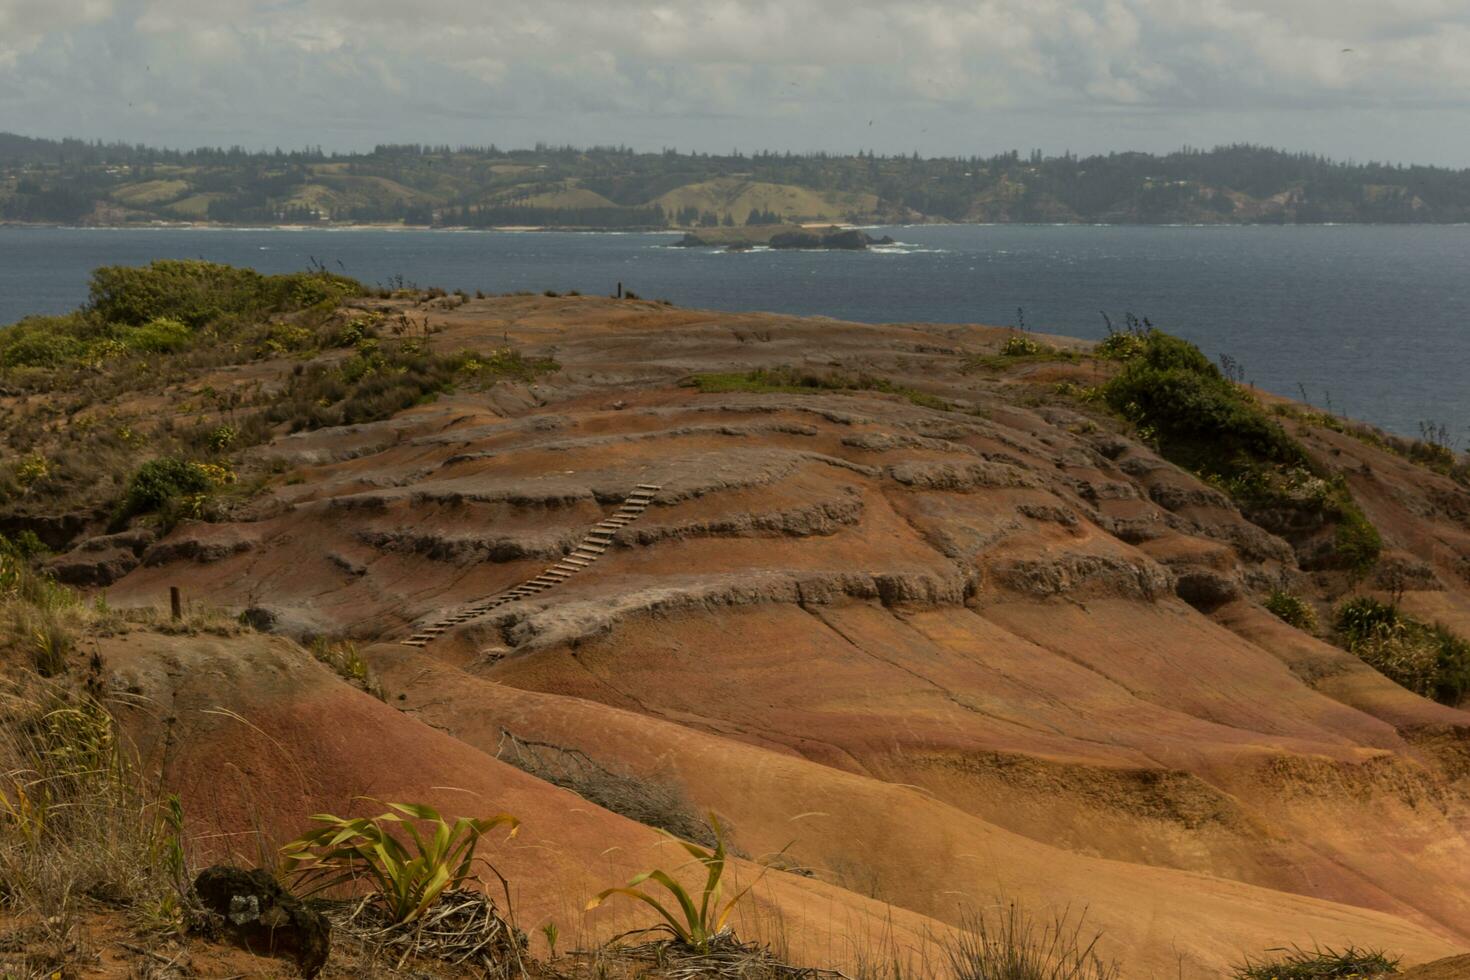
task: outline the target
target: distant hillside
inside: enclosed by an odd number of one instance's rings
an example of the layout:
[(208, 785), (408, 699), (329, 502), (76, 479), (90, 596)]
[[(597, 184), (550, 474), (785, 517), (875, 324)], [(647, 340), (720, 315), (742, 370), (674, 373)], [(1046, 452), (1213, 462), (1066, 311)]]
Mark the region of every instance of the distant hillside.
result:
[(638, 153), (622, 147), (502, 149), (386, 144), (366, 153), (328, 155), (319, 150), (252, 152), (240, 148), (173, 151), (130, 145), (45, 140), (0, 133), (0, 221), (113, 225), (183, 220), (241, 224), (385, 222), (427, 226), (533, 226), (599, 228), (680, 228), (823, 221), (904, 222), (1318, 223), (1325, 222), (1437, 223), (1470, 221), (1470, 169), (1348, 163), (1246, 145), (1165, 154), (1119, 153), (1087, 157), (1008, 153), (983, 158), (847, 155)]

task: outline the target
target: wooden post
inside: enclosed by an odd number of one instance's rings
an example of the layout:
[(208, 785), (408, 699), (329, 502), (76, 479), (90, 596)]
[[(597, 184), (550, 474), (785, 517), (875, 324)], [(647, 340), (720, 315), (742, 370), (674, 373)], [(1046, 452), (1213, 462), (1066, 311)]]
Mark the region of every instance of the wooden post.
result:
[(616, 298), (622, 299), (623, 295), (623, 285), (620, 280), (617, 284), (617, 291)]
[(171, 617), (173, 621), (180, 621), (182, 618), (182, 610), (180, 590), (178, 586), (170, 586)]

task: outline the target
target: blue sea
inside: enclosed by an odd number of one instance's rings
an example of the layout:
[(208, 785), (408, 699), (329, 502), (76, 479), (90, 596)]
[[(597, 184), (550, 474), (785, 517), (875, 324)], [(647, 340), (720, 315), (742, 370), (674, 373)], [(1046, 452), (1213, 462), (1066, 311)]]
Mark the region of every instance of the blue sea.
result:
[(89, 271), (105, 264), (139, 264), (163, 257), (199, 257), (273, 272), (299, 270), (314, 261), (371, 283), (403, 282), (490, 292), (551, 289), (611, 294), (618, 282), (648, 298), (667, 298), (680, 306), (822, 315), (865, 322), (916, 321), (1023, 324), (1034, 331), (1097, 339), (1105, 334), (1104, 312), (1118, 325), (1128, 311), (1199, 344), (1212, 357), (1227, 355), (1242, 364), (1247, 382), (1412, 436), (1424, 420), (1446, 425), (1464, 449), (1470, 441), (1470, 226), (1135, 227), (1097, 226), (949, 225), (872, 229), (901, 243), (867, 252), (725, 251), (667, 248), (679, 235), (363, 230), (0, 228), (0, 324), (34, 313), (61, 313), (85, 301)]

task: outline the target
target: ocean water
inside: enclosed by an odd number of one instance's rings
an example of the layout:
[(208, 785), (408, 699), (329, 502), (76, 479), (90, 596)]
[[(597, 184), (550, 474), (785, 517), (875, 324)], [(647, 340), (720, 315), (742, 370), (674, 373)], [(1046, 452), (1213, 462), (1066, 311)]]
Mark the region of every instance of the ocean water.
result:
[(1145, 227), (1004, 225), (884, 227), (901, 244), (865, 252), (724, 251), (667, 248), (679, 235), (348, 230), (0, 228), (0, 324), (34, 313), (64, 312), (85, 301), (89, 270), (104, 264), (139, 264), (163, 257), (197, 257), (275, 272), (303, 269), (312, 260), (370, 283), (406, 282), (492, 292), (526, 289), (611, 293), (619, 282), (642, 295), (686, 306), (823, 315), (866, 322), (915, 321), (1024, 324), (1032, 330), (1097, 339), (1105, 334), (1103, 311), (1119, 324), (1130, 311), (1199, 344), (1212, 358), (1225, 354), (1241, 364), (1247, 381), (1411, 436), (1423, 420), (1446, 425), (1464, 448), (1470, 442), (1470, 226)]

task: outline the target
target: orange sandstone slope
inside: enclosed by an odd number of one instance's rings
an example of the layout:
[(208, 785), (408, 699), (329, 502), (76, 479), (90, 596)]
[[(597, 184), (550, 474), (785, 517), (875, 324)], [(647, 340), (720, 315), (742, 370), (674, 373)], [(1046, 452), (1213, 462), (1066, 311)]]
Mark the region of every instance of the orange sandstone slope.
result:
[[(737, 845), (752, 858), (778, 851), (814, 877), (775, 872), (770, 901), (791, 921), (832, 921), (831, 902), (870, 917), (876, 900), (901, 910), (911, 933), (1003, 895), (1035, 908), (1084, 907), (1130, 975), (1213, 976), (1245, 955), (1290, 943), (1387, 946), (1413, 963), (1470, 949), (1470, 713), (1420, 700), (1330, 644), (1275, 620), (1258, 600), (1280, 582), (1328, 598), (1340, 583), (1301, 571), (1291, 545), (1246, 521), (1226, 497), (1051, 391), (1057, 379), (1093, 380), (1089, 363), (977, 369), (973, 356), (1000, 343), (995, 329), (714, 314), (587, 298), (502, 298), (432, 314), (443, 349), (510, 341), (557, 358), (564, 370), (535, 385), (444, 398), (381, 423), (281, 437), (259, 451), (291, 469), (232, 523), (180, 526), (108, 593), (114, 603), (154, 603), (171, 583), (290, 635), (354, 635), (400, 713), (339, 692), (319, 699), (268, 669), (234, 669), (225, 692), (162, 674), (155, 687), (191, 683), (196, 705), (251, 701), (240, 713), (290, 750), (277, 763), (260, 755), (241, 777), (255, 792), (304, 745), (314, 745), (309, 773), (347, 769), (276, 816), (360, 794), (435, 794), (434, 786), (471, 786), (487, 804), (547, 819), (544, 843), (569, 859), (516, 867), (524, 890), (564, 895), (586, 886), (578, 870), (616, 846), (613, 877), (636, 865), (637, 827), (492, 760), (507, 734), (581, 751), (601, 766), (670, 782), (731, 820)], [(1341, 472), (1387, 542), (1383, 566), (1398, 569), (1407, 608), (1470, 633), (1470, 494), (1453, 482), (1341, 433), (1301, 425), (1297, 435), (1324, 464)], [(780, 365), (884, 375), (892, 391), (708, 393), (678, 383), (690, 373)], [(637, 520), (615, 527), (549, 588), (456, 622), (421, 647), (399, 641), (562, 560), (640, 484), (660, 488)], [(209, 793), (229, 747), (202, 734), (194, 784)]]

